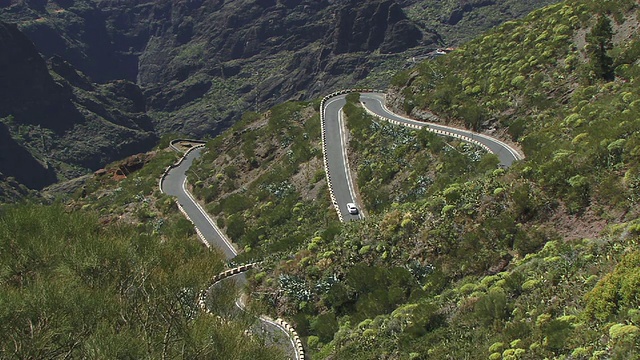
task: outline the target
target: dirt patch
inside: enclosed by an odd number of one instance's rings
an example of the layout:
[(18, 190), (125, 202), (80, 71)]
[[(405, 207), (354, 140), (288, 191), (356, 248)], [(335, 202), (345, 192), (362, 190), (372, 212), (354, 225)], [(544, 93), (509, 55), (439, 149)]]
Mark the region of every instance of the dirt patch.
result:
[(308, 163), (301, 164), (300, 169), (297, 174), (294, 175), (291, 180), (293, 185), (302, 196), (304, 200), (312, 200), (317, 198), (319, 193), (323, 189), (323, 185), (327, 184), (324, 175), (321, 180), (315, 183), (314, 182), (314, 177), (319, 170), (323, 170), (323, 163), (322, 158), (312, 158)]
[[(611, 17), (611, 21), (613, 33), (612, 42), (616, 45), (627, 42), (636, 35), (637, 35), (640, 29), (640, 25), (638, 19), (637, 14), (631, 12), (625, 19), (623, 23), (619, 24)], [(574, 33), (573, 40), (580, 55), (582, 61), (587, 61), (586, 47), (587, 43), (586, 37), (591, 30), (591, 26), (590, 28), (583, 28), (578, 30)]]
[(549, 224), (553, 226), (556, 231), (561, 238), (567, 241), (586, 238), (593, 239), (599, 237), (609, 223), (617, 223), (621, 219), (613, 219), (619, 217), (615, 214), (610, 212), (611, 220), (603, 219), (602, 213), (598, 214), (591, 206), (582, 214), (578, 215), (569, 214), (563, 204), (560, 207), (549, 220)]
[(612, 27), (614, 34), (612, 40), (615, 45), (622, 43), (627, 42), (634, 37), (638, 33), (640, 26), (637, 15), (636, 13), (632, 13), (627, 17), (623, 23), (619, 24), (612, 20)]
[(575, 32), (573, 37), (573, 41), (576, 45), (576, 48), (580, 57), (581, 61), (587, 61), (587, 57), (585, 48), (587, 44), (586, 40), (586, 36), (590, 29), (586, 29), (582, 28)]

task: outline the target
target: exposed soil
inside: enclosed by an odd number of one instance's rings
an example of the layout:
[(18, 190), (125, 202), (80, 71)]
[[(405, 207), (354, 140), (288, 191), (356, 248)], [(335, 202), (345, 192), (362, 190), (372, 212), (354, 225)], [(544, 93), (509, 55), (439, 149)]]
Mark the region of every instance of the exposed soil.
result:
[(323, 169), (323, 163), (322, 158), (313, 158), (312, 160), (300, 166), (300, 171), (292, 177), (291, 181), (295, 188), (302, 196), (306, 200), (312, 200), (317, 198), (321, 191), (325, 193), (324, 185), (326, 185), (326, 177), (322, 177), (321, 180), (314, 184), (313, 181), (316, 172)]
[(587, 208), (585, 212), (581, 214), (569, 214), (562, 204), (559, 208), (549, 220), (549, 224), (553, 225), (556, 231), (564, 240), (568, 241), (587, 238), (592, 239), (599, 237), (609, 223), (616, 223), (620, 222), (621, 214), (610, 213), (611, 220), (609, 221), (603, 218), (602, 214), (597, 214), (593, 207)]

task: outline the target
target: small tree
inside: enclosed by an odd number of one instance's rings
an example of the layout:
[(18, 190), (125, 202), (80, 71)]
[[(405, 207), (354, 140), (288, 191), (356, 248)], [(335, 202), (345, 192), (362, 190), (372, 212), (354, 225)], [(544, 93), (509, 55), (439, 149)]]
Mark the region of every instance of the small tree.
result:
[(613, 46), (612, 39), (613, 33), (610, 19), (602, 14), (588, 35), (587, 34), (588, 51), (592, 70), (598, 78), (601, 78), (607, 80), (613, 80), (614, 76), (613, 60), (607, 53)]

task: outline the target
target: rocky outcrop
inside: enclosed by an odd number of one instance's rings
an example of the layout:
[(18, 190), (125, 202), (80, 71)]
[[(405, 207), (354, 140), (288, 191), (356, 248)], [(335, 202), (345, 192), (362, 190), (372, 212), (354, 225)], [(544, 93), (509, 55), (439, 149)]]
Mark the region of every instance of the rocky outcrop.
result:
[(408, 20), (401, 7), (395, 2), (391, 0), (372, 2), (364, 2), (353, 0), (346, 3), (337, 11), (333, 36), (333, 52), (339, 54), (348, 52), (371, 51), (378, 49), (384, 53), (400, 52), (417, 45), (422, 38), (422, 33), (418, 27)]
[(12, 177), (18, 183), (22, 184), (32, 189), (40, 189), (56, 181), (57, 177), (53, 168), (47, 164), (37, 159), (11, 136), (10, 132), (5, 124), (0, 123), (0, 175), (0, 179), (9, 180), (5, 177)]
[(71, 90), (54, 81), (50, 75), (46, 64), (31, 42), (15, 25), (0, 23), (0, 118), (12, 115), (19, 118), (21, 122), (46, 126), (55, 130), (63, 131), (73, 120), (54, 121), (49, 115), (58, 111), (64, 112), (72, 108), (70, 101)]
[(477, 8), (495, 5), (496, 2), (493, 0), (462, 0), (459, 4), (451, 13), (446, 21), (447, 24), (451, 25), (455, 25), (464, 18), (465, 13), (469, 13)]
[[(136, 34), (132, 29), (130, 35), (124, 36), (114, 32), (107, 13), (103, 12), (98, 1), (86, 0), (39, 0), (33, 1), (13, 0), (5, 1), (4, 5), (0, 0), (0, 20), (21, 24), (21, 30), (36, 44), (38, 51), (49, 57), (57, 54), (74, 65), (73, 66), (91, 77), (93, 81), (101, 82), (118, 79), (136, 80), (138, 54), (134, 49), (144, 47), (148, 34)], [(133, 5), (133, 0), (129, 4)]]
[[(151, 39), (140, 58), (139, 79), (146, 89), (152, 108), (178, 114), (178, 119), (156, 124), (160, 131), (177, 131), (199, 136), (205, 133), (214, 134), (227, 126), (232, 119), (248, 109), (256, 110), (265, 109), (278, 102), (294, 99), (308, 99), (319, 96), (333, 88), (362, 80), (383, 59), (380, 54), (376, 60), (371, 54), (398, 53), (414, 46), (431, 44), (438, 36), (420, 29), (408, 19), (399, 5), (391, 0), (337, 2), (322, 0), (274, 1), (257, 1), (239, 0), (222, 2), (205, 0), (200, 3), (200, 9), (173, 2), (163, 13), (172, 15), (171, 28)], [(211, 105), (200, 106), (196, 104), (201, 98), (210, 99)]]

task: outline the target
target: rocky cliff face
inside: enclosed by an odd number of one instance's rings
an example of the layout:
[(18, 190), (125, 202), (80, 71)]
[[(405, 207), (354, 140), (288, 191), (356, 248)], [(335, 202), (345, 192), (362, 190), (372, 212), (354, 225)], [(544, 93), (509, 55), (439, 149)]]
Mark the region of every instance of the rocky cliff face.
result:
[[(514, 0), (159, 0), (0, 0), (0, 20), (17, 23), (18, 27), (1, 23), (0, 28), (0, 134), (1, 144), (0, 183), (23, 184), (38, 189), (60, 178), (71, 177), (151, 146), (157, 134), (175, 132), (197, 137), (217, 134), (248, 110), (263, 110), (278, 102), (294, 99), (312, 99), (337, 88), (356, 86), (385, 86), (394, 70), (409, 64), (406, 60), (459, 37), (461, 32), (475, 35), (481, 30), (556, 0), (518, 1)], [(3, 193), (22, 194), (24, 188), (11, 186)], [(47, 64), (37, 52), (50, 59)]]
[[(226, 126), (230, 120), (248, 109), (265, 109), (276, 103), (290, 99), (310, 99), (338, 87), (350, 85), (362, 80), (382, 58), (372, 59), (372, 53), (397, 53), (418, 45), (429, 45), (437, 41), (437, 34), (424, 32), (409, 21), (396, 3), (390, 0), (333, 2), (327, 1), (260, 1), (236, 0), (235, 1), (167, 2), (161, 11), (156, 6), (156, 11), (170, 17), (170, 26), (158, 30), (157, 35), (151, 38), (140, 58), (139, 81), (145, 87), (152, 109), (173, 114), (169, 118), (157, 124), (161, 131), (174, 131), (191, 133), (197, 136), (206, 133), (215, 133)], [(196, 103), (199, 99), (205, 99), (200, 105)]]
[(67, 123), (66, 119), (63, 123), (54, 122), (48, 115), (58, 109), (62, 109), (71, 107), (69, 100), (72, 91), (53, 80), (49, 73), (45, 63), (28, 38), (18, 30), (16, 26), (7, 24), (0, 24), (0, 117), (11, 115), (17, 116), (28, 123), (34, 123), (59, 129), (63, 129)]
[(156, 142), (151, 120), (145, 113), (145, 100), (141, 90), (133, 83), (122, 80), (99, 85), (94, 84), (85, 76), (59, 57), (54, 57), (47, 63), (40, 55), (30, 40), (13, 25), (0, 22), (0, 173), (2, 178), (10, 177), (32, 189), (39, 189), (60, 179), (76, 176), (137, 151), (147, 150)]
[(456, 46), (477, 37), (483, 32), (508, 20), (519, 18), (536, 9), (558, 2), (560, 0), (531, 0), (527, 1), (515, 0), (441, 0), (435, 1), (413, 0), (398, 0), (406, 12), (421, 28), (436, 28), (448, 46)]
[(510, 0), (174, 0), (0, 0), (0, 19), (15, 21), (46, 57), (58, 55), (99, 83), (117, 79), (133, 80), (142, 87), (157, 133), (177, 132), (197, 137), (217, 134), (248, 110), (264, 110), (276, 103), (291, 99), (312, 99), (337, 88), (356, 85), (384, 87), (394, 70), (409, 64), (407, 59), (444, 44), (441, 29), (452, 39), (456, 38), (456, 29), (463, 29), (474, 36), (484, 29), (555, 0), (538, 0), (525, 2)]
[(335, 18), (336, 27), (333, 33), (333, 51), (337, 54), (362, 51), (374, 51), (378, 49), (383, 53), (391, 53), (400, 52), (414, 46), (418, 45), (423, 35), (419, 28), (408, 19), (400, 6), (395, 1), (383, 1), (370, 3), (365, 6), (358, 6), (359, 1), (351, 1), (337, 11)]
[[(137, 54), (134, 49), (144, 47), (149, 34), (135, 34), (136, 27), (132, 26), (131, 34), (127, 34), (126, 39), (112, 30), (108, 14), (98, 9), (99, 3), (89, 0), (58, 0), (54, 1), (42, 0), (0, 0), (0, 20), (19, 24), (22, 31), (35, 43), (38, 50), (47, 57), (58, 55), (71, 63), (79, 70), (89, 75), (93, 81), (102, 82), (118, 79), (126, 79), (135, 82), (137, 71)], [(140, 39), (143, 44), (136, 44)], [(131, 0), (130, 5), (136, 5)]]
[(130, 0), (41, 0), (37, 4), (6, 0), (1, 17), (19, 22), (21, 27), (45, 55), (58, 54), (95, 80), (122, 79), (136, 80), (144, 89), (150, 109), (158, 116), (156, 126), (159, 132), (180, 132), (196, 136), (215, 134), (248, 109), (265, 109), (277, 102), (292, 98), (309, 99), (341, 86), (350, 86), (362, 80), (381, 63), (396, 54), (417, 46), (433, 46), (440, 40), (435, 32), (418, 27), (409, 19), (395, 0), (350, 1), (308, 0)]

